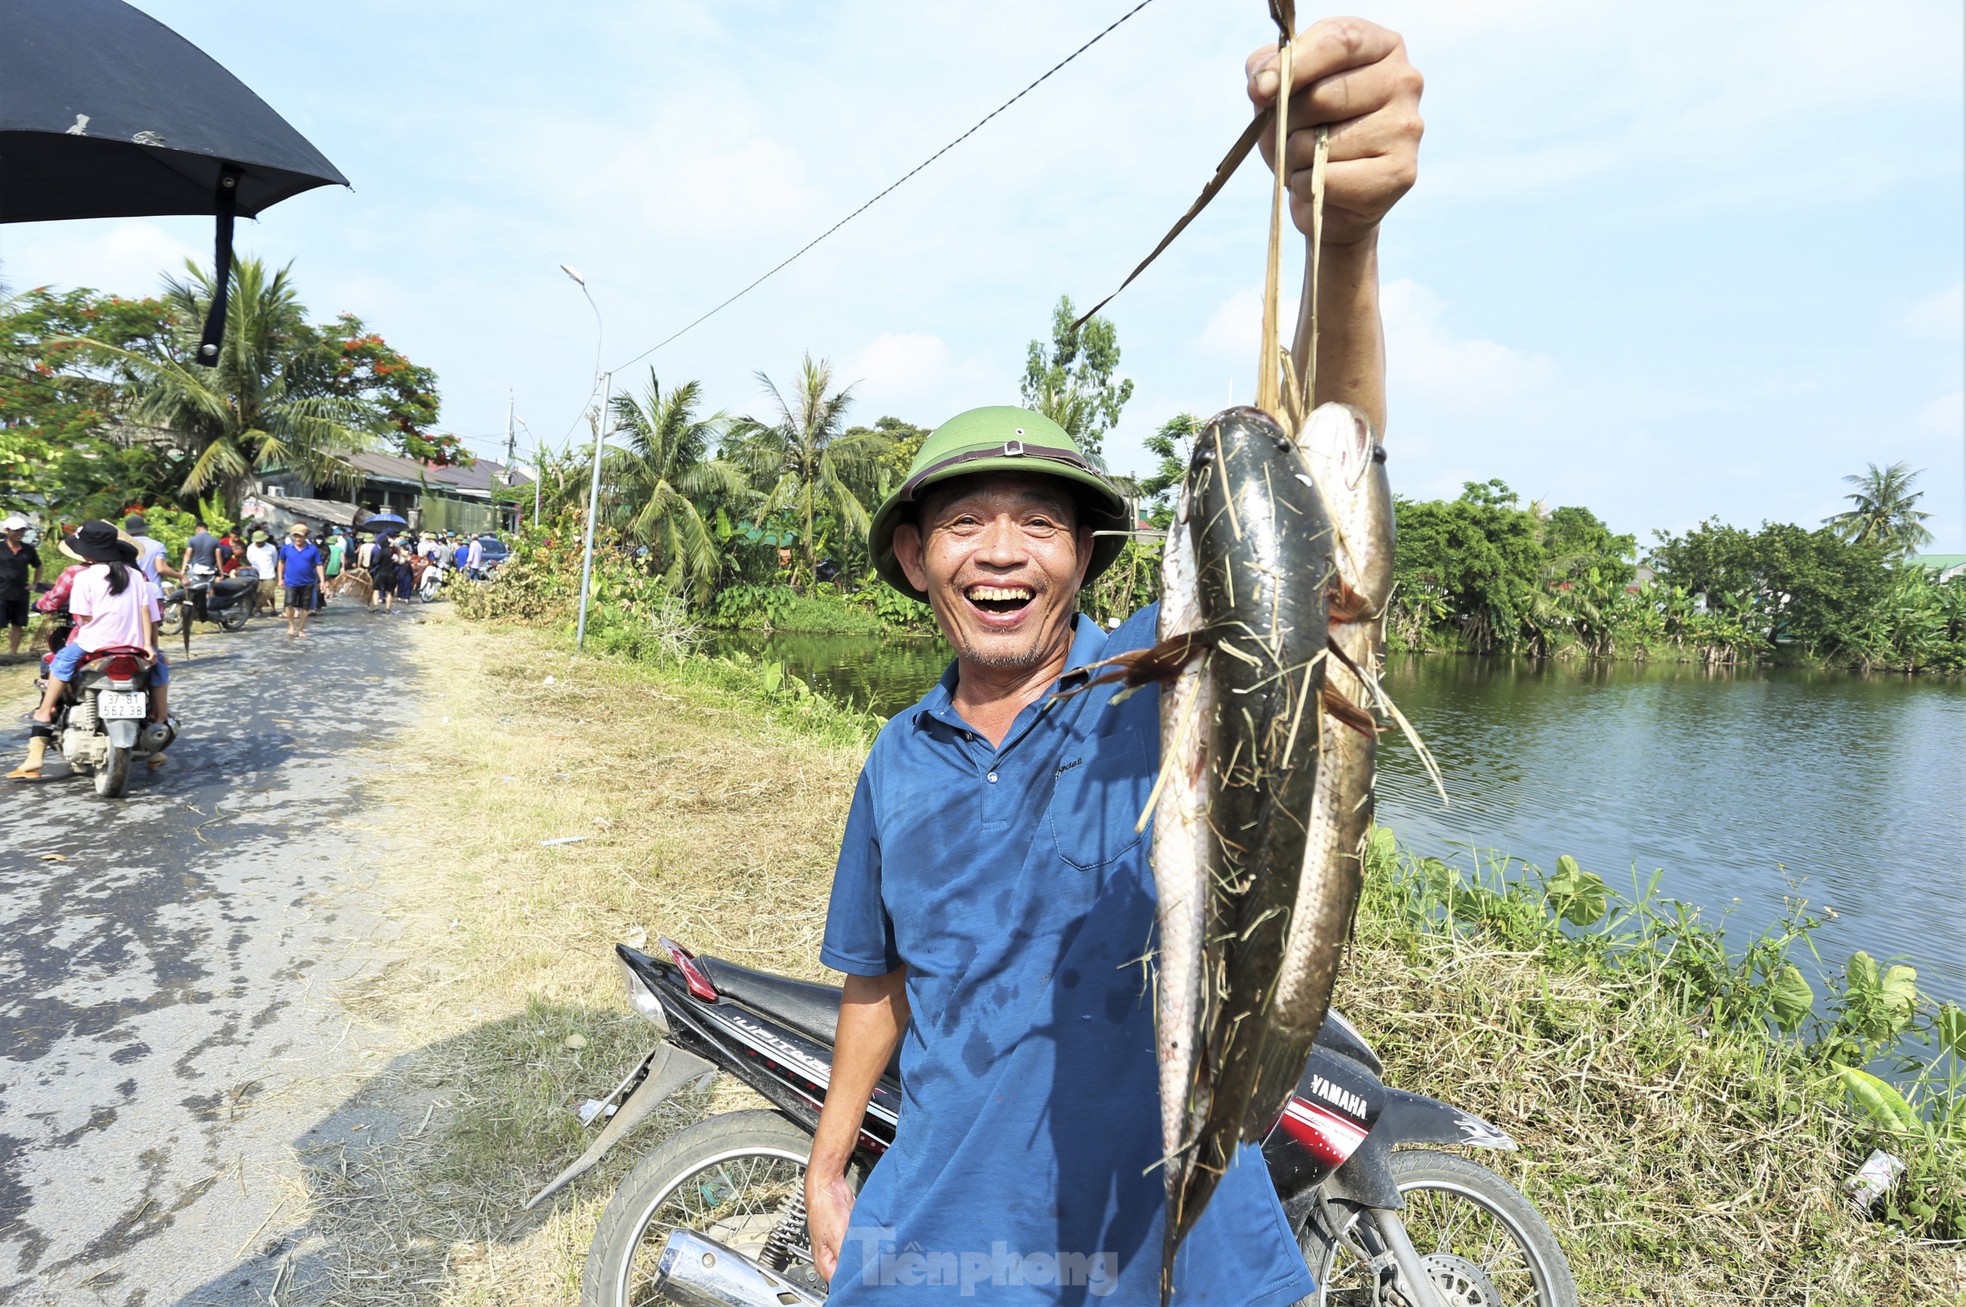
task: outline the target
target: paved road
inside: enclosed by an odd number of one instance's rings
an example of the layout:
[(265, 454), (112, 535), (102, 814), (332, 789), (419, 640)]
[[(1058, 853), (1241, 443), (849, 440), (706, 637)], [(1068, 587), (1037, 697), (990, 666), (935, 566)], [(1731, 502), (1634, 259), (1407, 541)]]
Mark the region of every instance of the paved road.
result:
[[(292, 1146), (377, 1065), (377, 1039), (336, 1005), (335, 988), (385, 959), (391, 930), (359, 883), (369, 876), (363, 846), (335, 821), (351, 812), (360, 771), (377, 766), (373, 750), (406, 716), (408, 660), (396, 646), (415, 619), (329, 607), (306, 641), (289, 641), (282, 623), (261, 620), (236, 635), (200, 631), (189, 663), (174, 660), (173, 707), (184, 727), (165, 769), (134, 770), (126, 800), (102, 801), (85, 778), (0, 787), (0, 1301), (11, 1304), (204, 1304), (264, 1302), (264, 1276), (305, 1203)], [(25, 729), (4, 734), (10, 756)]]

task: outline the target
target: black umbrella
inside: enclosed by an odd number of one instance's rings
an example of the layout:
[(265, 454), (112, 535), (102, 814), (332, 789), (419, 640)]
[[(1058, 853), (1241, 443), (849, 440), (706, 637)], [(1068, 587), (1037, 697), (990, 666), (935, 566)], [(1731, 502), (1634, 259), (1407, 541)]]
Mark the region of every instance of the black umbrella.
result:
[(304, 190), (347, 181), (325, 157), (231, 73), (158, 21), (119, 0), (0, 0), (0, 222), (176, 214), (217, 215), (215, 292), (197, 361), (214, 366), (224, 325), (235, 215), (251, 216)]

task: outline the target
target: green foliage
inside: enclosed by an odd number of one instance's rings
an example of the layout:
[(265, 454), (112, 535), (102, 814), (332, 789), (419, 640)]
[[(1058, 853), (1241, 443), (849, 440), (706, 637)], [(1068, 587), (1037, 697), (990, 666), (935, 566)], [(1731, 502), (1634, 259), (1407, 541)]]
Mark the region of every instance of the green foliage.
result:
[[(1966, 1011), (1922, 996), (1910, 965), (1882, 965), (1859, 951), (1819, 996), (1802, 963), (1815, 959), (1812, 937), (1827, 918), (1793, 898), (1783, 919), (1738, 949), (1730, 943), (1725, 922), (1710, 925), (1697, 910), (1658, 895), (1660, 875), (1625, 896), (1565, 855), (1548, 875), (1508, 857), (1476, 857), (1471, 868), (1400, 851), (1388, 830), (1376, 828), (1367, 843), (1364, 915), (1415, 937), (1488, 940), (1515, 954), (1533, 954), (1558, 971), (1596, 975), (1623, 1005), (1663, 1002), (1715, 1039), (1765, 1041), (1764, 1062), (1805, 1073), (1820, 1095), (1843, 1096), (1878, 1134), (1877, 1143), (1905, 1159), (1907, 1174), (1885, 1202), (1884, 1215), (1910, 1232), (1937, 1238), (1966, 1237)], [(1599, 1026), (1618, 1024), (1623, 1018), (1614, 1009), (1595, 1014)]]
[(710, 607), (710, 621), (713, 626), (729, 629), (770, 630), (780, 625), (796, 597), (795, 592), (788, 586), (781, 584), (740, 584), (726, 586), (718, 592)]
[(863, 581), (862, 585), (847, 601), (869, 614), (887, 632), (923, 635), (935, 635), (939, 630), (933, 611), (928, 605), (896, 591), (870, 573)]
[(798, 525), (799, 582), (811, 583), (817, 570), (821, 529), (830, 513), (837, 526), (837, 537), (864, 541), (869, 523), (867, 510), (849, 482), (866, 477), (890, 441), (878, 432), (846, 433), (844, 421), (852, 387), (835, 391), (829, 362), (815, 361), (807, 353), (789, 400), (764, 372), (756, 376), (778, 411), (775, 420), (768, 423), (745, 417), (734, 422), (724, 455), (750, 474), (763, 493), (751, 519), (758, 523), (780, 512), (790, 513)]
[(736, 464), (709, 456), (714, 442), (729, 421), (723, 412), (699, 418), (700, 383), (691, 380), (664, 392), (652, 369), (645, 395), (621, 394), (612, 403), (616, 427), (627, 439), (627, 448), (609, 447), (604, 455), (603, 476), (607, 490), (600, 519), (623, 541), (647, 549), (646, 566), (680, 596), (701, 598), (713, 592), (722, 570), (722, 552), (701, 505), (743, 502), (750, 490), (748, 478)]
[(1194, 414), (1182, 413), (1174, 416), (1144, 441), (1147, 452), (1156, 459), (1155, 471), (1139, 482), (1140, 495), (1150, 504), (1148, 519), (1156, 528), (1164, 530), (1172, 525), (1178, 491), (1184, 482), (1195, 439), (1202, 421)]
[(1053, 311), (1051, 344), (1033, 338), (1028, 345), (1025, 373), (1019, 389), (1025, 406), (1051, 418), (1076, 439), (1083, 451), (1096, 463), (1102, 458), (1103, 435), (1116, 424), (1134, 389), (1131, 379), (1113, 380), (1120, 358), (1115, 327), (1110, 320), (1096, 315), (1075, 329), (1075, 313), (1069, 296), (1061, 296)]
[(1160, 597), (1161, 542), (1145, 542), (1129, 539), (1110, 568), (1081, 592), (1079, 608), (1103, 624), (1125, 618)]
[(1844, 476), (1844, 481), (1858, 488), (1846, 497), (1853, 507), (1824, 521), (1847, 543), (1880, 547), (1890, 557), (1901, 558), (1932, 541), (1932, 534), (1923, 524), (1931, 515), (1912, 507), (1923, 494), (1910, 489), (1922, 472), (1912, 472), (1907, 463), (1898, 462), (1883, 470), (1869, 463), (1865, 474)]
[(170, 458), (152, 447), (134, 444), (120, 421), (121, 397), (132, 376), (114, 356), (101, 356), (80, 346), (85, 341), (132, 351), (155, 350), (174, 328), (170, 308), (159, 299), (127, 299), (78, 288), (58, 295), (42, 288), (0, 302), (0, 510), (45, 510), (56, 521), (114, 517), (126, 503), (151, 501), (174, 490), (182, 475)]

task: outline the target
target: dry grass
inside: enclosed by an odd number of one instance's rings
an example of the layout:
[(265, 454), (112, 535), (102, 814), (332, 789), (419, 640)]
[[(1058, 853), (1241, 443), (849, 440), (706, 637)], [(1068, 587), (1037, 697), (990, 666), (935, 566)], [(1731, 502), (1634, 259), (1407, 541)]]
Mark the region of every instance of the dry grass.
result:
[[(317, 1294), (337, 1304), (571, 1304), (590, 1237), (613, 1183), (650, 1141), (705, 1106), (681, 1103), (544, 1211), (519, 1219), (518, 1205), (585, 1145), (569, 1105), (607, 1092), (650, 1044), (649, 1027), (626, 1012), (610, 958), (614, 941), (669, 933), (701, 951), (818, 976), (816, 954), (834, 853), (864, 749), (767, 718), (732, 694), (642, 665), (574, 657), (533, 630), (433, 620), (414, 629), (426, 710), (419, 725), (379, 755), (384, 838), (397, 848), (387, 879), (405, 916), (406, 958), (346, 999), (361, 1016), (396, 1028), (410, 1050), (372, 1082), (350, 1113), (387, 1105), (406, 1126), (396, 1137), (355, 1148), (338, 1140), (308, 1159)], [(543, 848), (541, 841), (574, 835), (582, 842)]]
[(1560, 1235), (1587, 1303), (1629, 1300), (1689, 1307), (1739, 1307), (1772, 1303), (1834, 1307), (1891, 1307), (1966, 1302), (1966, 1258), (1958, 1249), (1921, 1245), (1853, 1213), (1839, 1187), (1869, 1150), (1833, 1094), (1769, 1040), (1708, 1031), (1683, 1018), (1665, 997), (1598, 976), (1554, 971), (1545, 960), (1442, 937), (1421, 937), (1367, 921), (1340, 985), (1339, 999), (1384, 1054), (1390, 1082), (1461, 1105), (1502, 1125), (1523, 1148), (1517, 1155), (1480, 1154), (1533, 1199)]

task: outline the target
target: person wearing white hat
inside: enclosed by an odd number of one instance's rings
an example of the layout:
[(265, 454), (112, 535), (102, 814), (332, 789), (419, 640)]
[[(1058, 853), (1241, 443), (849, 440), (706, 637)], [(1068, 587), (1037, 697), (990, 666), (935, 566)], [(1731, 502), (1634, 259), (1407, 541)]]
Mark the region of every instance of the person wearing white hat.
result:
[(42, 582), (42, 564), (38, 551), (24, 541), (24, 534), (29, 524), (24, 517), (13, 513), (0, 522), (0, 626), (6, 626), (9, 656), (18, 654), (27, 627), (32, 589)]

